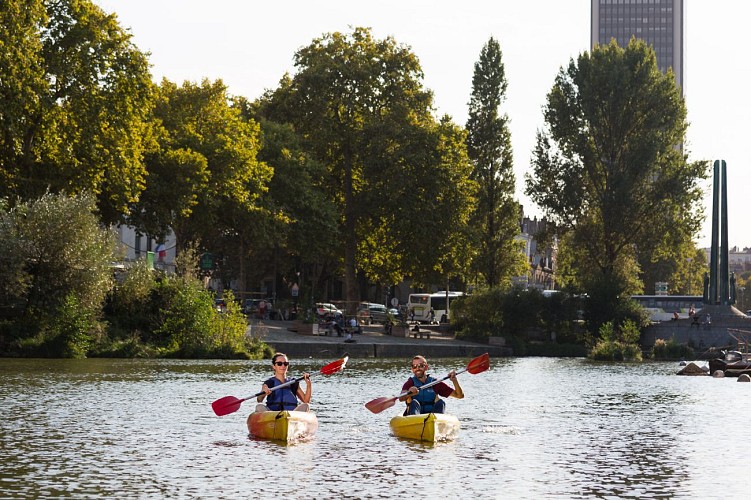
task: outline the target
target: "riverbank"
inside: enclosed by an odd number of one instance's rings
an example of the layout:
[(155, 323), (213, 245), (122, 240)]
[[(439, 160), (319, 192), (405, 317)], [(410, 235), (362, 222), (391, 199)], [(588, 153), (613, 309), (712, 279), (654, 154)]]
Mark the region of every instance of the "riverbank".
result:
[(345, 343), (346, 337), (304, 334), (294, 331), (295, 323), (291, 321), (274, 320), (264, 321), (252, 320), (248, 327), (248, 334), (259, 338), (279, 351), (296, 358), (305, 357), (325, 358), (330, 357), (340, 357), (346, 353), (353, 358), (404, 358), (420, 354), (430, 358), (449, 357), (473, 357), (487, 352), (493, 357), (511, 356), (510, 349), (500, 346), (457, 340), (445, 326), (421, 326), (423, 337), (403, 337), (386, 334), (382, 325), (362, 326), (362, 334), (353, 335), (354, 342)]

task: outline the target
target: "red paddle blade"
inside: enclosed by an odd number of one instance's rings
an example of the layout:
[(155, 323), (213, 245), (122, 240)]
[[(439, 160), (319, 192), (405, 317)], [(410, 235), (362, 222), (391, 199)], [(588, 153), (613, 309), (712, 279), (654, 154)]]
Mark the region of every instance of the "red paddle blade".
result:
[(486, 353), (482, 355), (475, 358), (469, 363), (467, 367), (467, 371), (471, 374), (475, 374), (483, 372), (489, 369), (490, 363), (489, 355), (490, 354)]
[(240, 407), (243, 401), (233, 396), (226, 396), (217, 400), (212, 403), (212, 408), (217, 416), (221, 416), (229, 414), (237, 411)]
[(365, 404), (365, 407), (370, 411), (375, 414), (377, 414), (394, 405), (398, 398), (398, 397), (387, 398), (382, 396), (381, 398), (377, 398)]
[(324, 375), (330, 375), (338, 372), (345, 368), (346, 364), (348, 360), (348, 356), (345, 357), (333, 362), (326, 365), (320, 369), (320, 373)]

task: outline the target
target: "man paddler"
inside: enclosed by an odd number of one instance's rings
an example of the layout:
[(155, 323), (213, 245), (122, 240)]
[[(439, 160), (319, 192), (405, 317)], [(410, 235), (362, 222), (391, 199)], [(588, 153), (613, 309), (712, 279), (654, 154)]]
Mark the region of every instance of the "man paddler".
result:
[(443, 381), (422, 390), (418, 388), (437, 380), (428, 374), (429, 366), (425, 357), (416, 354), (411, 362), (411, 369), (413, 374), (403, 385), (402, 392), (409, 392), (398, 400), (407, 402), (408, 408), (404, 415), (412, 415), (432, 413), (445, 413), (445, 402), (442, 398), (452, 397), (462, 399), (464, 395), (457, 378), (455, 370), (449, 372), (449, 377), (454, 387), (452, 388)]

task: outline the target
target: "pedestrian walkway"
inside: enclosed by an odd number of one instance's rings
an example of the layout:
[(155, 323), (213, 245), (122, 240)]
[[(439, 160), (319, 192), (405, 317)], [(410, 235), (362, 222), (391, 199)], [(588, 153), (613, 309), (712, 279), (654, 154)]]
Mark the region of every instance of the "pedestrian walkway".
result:
[[(497, 346), (465, 341), (456, 339), (444, 329), (433, 327), (430, 338), (400, 337), (385, 334), (382, 325), (362, 326), (362, 334), (353, 335), (354, 343), (344, 343), (345, 337), (301, 334), (291, 330), (294, 326), (293, 321), (264, 321), (252, 320), (248, 327), (248, 334), (259, 338), (276, 349), (296, 357), (303, 356), (325, 356), (346, 353), (353, 357), (400, 357), (411, 356), (418, 353), (433, 357), (460, 357), (490, 352), (491, 356), (504, 356), (504, 349)], [(421, 326), (421, 330), (426, 331), (427, 326)]]

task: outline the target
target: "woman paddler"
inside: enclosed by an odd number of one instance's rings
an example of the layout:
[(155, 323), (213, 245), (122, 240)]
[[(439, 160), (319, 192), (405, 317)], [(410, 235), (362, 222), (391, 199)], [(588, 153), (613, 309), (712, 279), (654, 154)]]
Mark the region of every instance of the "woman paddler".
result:
[(255, 411), (284, 411), (282, 410), (308, 411), (312, 393), (312, 385), (308, 373), (302, 374), (306, 383), (306, 389), (304, 392), (297, 381), (285, 387), (272, 391), (273, 388), (295, 379), (287, 377), (287, 373), (289, 366), (289, 362), (287, 357), (284, 353), (276, 352), (272, 358), (272, 368), (274, 372), (274, 376), (265, 381), (262, 387), (263, 395), (258, 396), (257, 400), (260, 404), (266, 397), (266, 405), (258, 404)]

